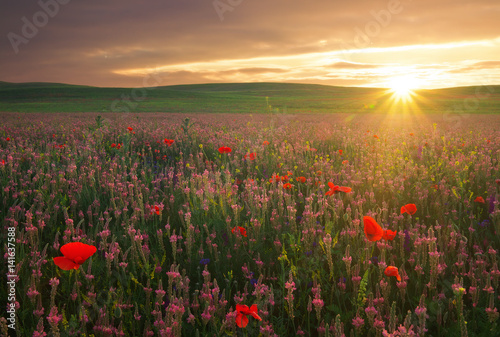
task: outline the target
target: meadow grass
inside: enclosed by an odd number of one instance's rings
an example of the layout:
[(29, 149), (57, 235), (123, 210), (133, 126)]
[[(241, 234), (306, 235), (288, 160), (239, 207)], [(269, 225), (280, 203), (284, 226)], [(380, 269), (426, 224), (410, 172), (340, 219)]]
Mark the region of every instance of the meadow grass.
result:
[[(271, 114), (89, 114), (5, 113), (0, 115), (0, 214), (3, 239), (8, 237), (8, 228), (14, 228), (16, 253), (17, 331), (18, 336), (223, 336), (291, 336), (498, 336), (500, 220), (499, 200), (500, 116), (476, 114), (456, 120), (433, 114), (408, 115), (356, 114), (278, 114), (270, 110)], [(98, 251), (77, 270), (63, 271), (53, 263), (63, 244), (76, 241), (96, 246)], [(395, 239), (370, 242), (363, 231), (363, 216), (372, 216), (383, 228), (397, 231)], [(249, 323), (244, 329), (236, 325), (236, 305), (257, 305), (260, 321), (249, 315)], [(329, 182), (352, 188), (350, 193), (329, 193)], [(397, 266), (402, 280), (384, 274), (386, 266)], [(410, 203), (417, 205), (415, 215), (401, 214), (401, 207)], [(0, 329), (7, 334), (7, 322), (1, 318)], [(1, 286), (0, 298), (7, 298), (6, 288)], [(0, 271), (7, 274), (5, 261)]]
[(19, 84), (0, 82), (0, 112), (158, 112), (181, 113), (263, 113), (268, 111), (270, 104), (273, 111), (281, 113), (360, 113), (365, 112), (386, 114), (389, 110), (398, 113), (404, 109), (421, 113), (441, 114), (446, 113), (477, 114), (500, 113), (500, 86), (478, 86), (416, 91), (415, 103), (409, 107), (394, 103), (392, 95), (386, 89), (372, 88), (342, 87), (307, 84), (277, 83), (231, 83), (165, 86), (148, 89), (132, 88), (104, 88), (44, 83), (23, 83)]

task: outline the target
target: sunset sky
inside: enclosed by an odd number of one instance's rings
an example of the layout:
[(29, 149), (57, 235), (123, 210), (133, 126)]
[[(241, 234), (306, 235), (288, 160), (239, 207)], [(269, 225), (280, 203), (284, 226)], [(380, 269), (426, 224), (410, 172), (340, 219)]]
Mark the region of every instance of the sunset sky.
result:
[[(1, 1), (0, 31), (3, 36), (0, 43), (0, 81), (15, 82), (57, 82), (98, 86), (129, 87), (220, 82), (286, 82), (352, 86), (389, 87), (397, 83), (405, 83), (418, 88), (436, 88), (500, 83), (500, 0), (465, 1), (461, 0), (384, 0), (340, 1), (334, 0), (309, 2), (302, 0), (146, 0), (86, 0), (42, 0), (38, 1)], [(39, 3), (52, 4), (44, 10)], [(28, 26), (37, 24), (35, 32)]]

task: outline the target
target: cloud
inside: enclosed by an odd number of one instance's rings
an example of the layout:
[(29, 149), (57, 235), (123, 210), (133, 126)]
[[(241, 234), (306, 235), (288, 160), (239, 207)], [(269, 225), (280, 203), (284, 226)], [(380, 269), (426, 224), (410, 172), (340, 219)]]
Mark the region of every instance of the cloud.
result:
[(349, 62), (337, 62), (326, 66), (327, 68), (342, 69), (370, 69), (379, 67), (382, 65), (370, 64), (355, 63)]
[[(317, 64), (289, 64), (289, 58), (299, 55), (310, 55), (343, 51), (347, 45), (355, 49), (393, 47), (424, 44), (440, 44), (465, 41), (495, 41), (498, 37), (497, 21), (500, 4), (497, 0), (481, 0), (474, 2), (447, 0), (437, 2), (428, 0), (400, 0), (397, 13), (390, 10), (390, 4), (398, 0), (364, 0), (348, 2), (344, 1), (319, 0), (313, 3), (298, 0), (242, 1), (230, 11), (224, 12), (222, 22), (211, 0), (202, 2), (195, 0), (172, 1), (151, 0), (146, 3), (130, 0), (89, 0), (71, 2), (59, 6), (58, 12), (25, 44), (19, 45), (19, 53), (15, 54), (7, 36), (11, 32), (22, 36), (23, 17), (32, 23), (34, 15), (42, 10), (37, 1), (0, 2), (0, 11), (4, 14), (0, 24), (0, 81), (50, 81), (107, 86), (141, 86), (143, 75), (122, 72), (127, 69), (166, 67), (171, 82), (175, 78), (184, 81), (216, 81), (235, 78), (253, 80), (270, 78), (274, 73), (279, 79), (290, 80), (288, 76), (302, 70), (330, 65), (330, 69), (375, 70), (382, 64), (403, 62), (409, 55), (402, 57), (396, 52), (365, 55), (358, 54), (344, 55), (349, 62), (326, 60)], [(477, 59), (478, 53), (491, 54), (498, 50), (498, 42), (496, 46), (470, 50), (464, 59)], [(464, 58), (443, 53), (439, 62), (462, 62)], [(429, 56), (421, 53), (410, 60), (421, 64), (432, 62)], [(256, 58), (275, 58), (274, 62), (248, 63), (239, 60), (250, 60)], [(228, 63), (224, 70), (212, 65), (223, 61)], [(190, 64), (203, 63), (204, 69), (191, 69)], [(312, 73), (301, 78), (305, 81), (318, 76)]]
[(452, 67), (449, 67), (449, 73), (456, 74), (461, 74), (474, 72), (477, 73), (485, 71), (491, 72), (492, 69), (496, 69), (500, 68), (500, 61), (488, 60), (490, 61), (469, 62), (471, 61), (462, 62)]
[(477, 62), (472, 65), (468, 67), (464, 68), (464, 70), (486, 69), (493, 69), (500, 68), (500, 61), (480, 61), (482, 62)]
[[(232, 82), (238, 82), (242, 78), (248, 80), (242, 82), (250, 82), (249, 78), (252, 81), (258, 82), (261, 75), (269, 74), (270, 75), (278, 73), (286, 73), (287, 70), (276, 68), (241, 68), (239, 69), (234, 69), (218, 71), (189, 71), (185, 70), (165, 72), (159, 72), (158, 76), (165, 82), (161, 85), (181, 84), (200, 83), (219, 82), (217, 83)], [(273, 78), (269, 76), (268, 81)]]
[(239, 69), (231, 70), (228, 72), (239, 73), (255, 75), (253, 74), (275, 73), (283, 73), (287, 72), (287, 70), (278, 68), (241, 68)]

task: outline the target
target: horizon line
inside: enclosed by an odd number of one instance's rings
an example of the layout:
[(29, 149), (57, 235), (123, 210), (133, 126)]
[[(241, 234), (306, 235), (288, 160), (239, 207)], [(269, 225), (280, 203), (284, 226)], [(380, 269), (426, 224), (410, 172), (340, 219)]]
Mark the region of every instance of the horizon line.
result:
[[(120, 89), (143, 88), (156, 88), (180, 86), (210, 85), (227, 84), (225, 85), (236, 84), (283, 84), (314, 85), (330, 87), (352, 88), (375, 89), (382, 89), (389, 90), (392, 88), (386, 87), (375, 87), (367, 85), (356, 86), (323, 84), (304, 82), (266, 82), (268, 81), (260, 82), (215, 82), (193, 83), (183, 83), (149, 87), (143, 86), (132, 87), (104, 86), (89, 85), (81, 84), (57, 82), (34, 81), (24, 82), (13, 82), (0, 80), (0, 83), (14, 84), (18, 85), (27, 84), (49, 84), (87, 87), (107, 89)], [(416, 88), (411, 91), (432, 90), (451, 89), (456, 88), (479, 87), (486, 85), (484, 84), (471, 84), (473, 85), (451, 86), (448, 87)], [(500, 86), (500, 83), (496, 84), (487, 84), (486, 86)]]

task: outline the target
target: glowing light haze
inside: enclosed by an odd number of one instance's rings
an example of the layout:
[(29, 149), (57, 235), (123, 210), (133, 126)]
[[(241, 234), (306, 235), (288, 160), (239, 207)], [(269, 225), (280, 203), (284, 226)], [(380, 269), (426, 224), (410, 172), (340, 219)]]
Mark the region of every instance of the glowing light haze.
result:
[(98, 1), (43, 0), (38, 1), (3, 1), (0, 5), (2, 16), (0, 23), (0, 80), (12, 82), (36, 81), (120, 87), (142, 86), (147, 73), (157, 72), (162, 85), (220, 82), (259, 82), (264, 81), (324, 84), (346, 86), (433, 88), (489, 84), (500, 84), (500, 2), (496, 0), (465, 1), (461, 0), (375, 0), (346, 1), (254, 0), (154, 0), (144, 1), (120, 0)]

